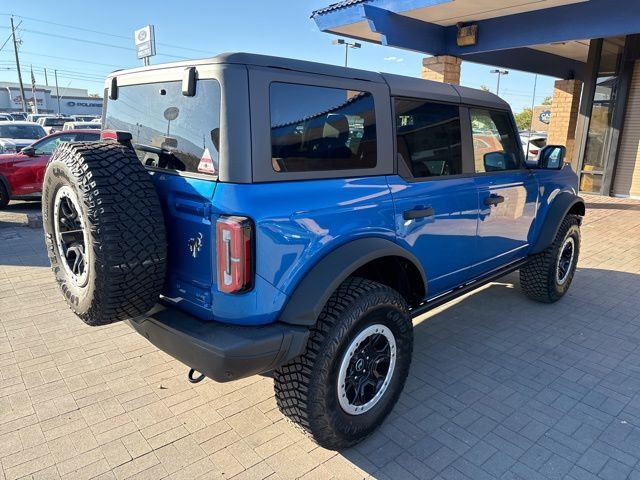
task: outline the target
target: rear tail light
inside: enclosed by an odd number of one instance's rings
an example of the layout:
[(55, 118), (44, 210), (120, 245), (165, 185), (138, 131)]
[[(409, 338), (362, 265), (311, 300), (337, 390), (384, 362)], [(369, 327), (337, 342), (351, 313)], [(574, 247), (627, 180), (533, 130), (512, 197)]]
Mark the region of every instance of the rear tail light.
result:
[(122, 143), (125, 142), (129, 142), (132, 140), (132, 136), (130, 132), (123, 131), (109, 130), (101, 130), (101, 140), (111, 140)]
[(535, 149), (530, 149), (530, 154), (535, 155), (537, 155), (539, 152), (539, 150)]
[(248, 289), (252, 286), (253, 274), (253, 230), (252, 223), (248, 218), (236, 216), (222, 217), (217, 220), (216, 227), (217, 280), (219, 291), (226, 293), (237, 293)]

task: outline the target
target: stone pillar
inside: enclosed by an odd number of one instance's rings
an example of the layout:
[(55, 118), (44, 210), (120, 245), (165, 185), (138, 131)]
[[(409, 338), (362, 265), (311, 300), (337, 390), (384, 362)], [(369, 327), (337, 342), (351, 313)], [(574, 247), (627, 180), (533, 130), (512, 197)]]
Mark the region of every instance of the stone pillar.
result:
[(443, 56), (428, 57), (423, 59), (422, 76), (423, 79), (460, 85), (461, 58), (445, 55)]
[(557, 145), (565, 145), (567, 149), (567, 154), (566, 159), (570, 162), (573, 158), (575, 144), (576, 128), (579, 110), (579, 106), (582, 88), (582, 82), (574, 79), (572, 80), (558, 80), (555, 82), (551, 108), (551, 117), (548, 130), (548, 138), (547, 143)]

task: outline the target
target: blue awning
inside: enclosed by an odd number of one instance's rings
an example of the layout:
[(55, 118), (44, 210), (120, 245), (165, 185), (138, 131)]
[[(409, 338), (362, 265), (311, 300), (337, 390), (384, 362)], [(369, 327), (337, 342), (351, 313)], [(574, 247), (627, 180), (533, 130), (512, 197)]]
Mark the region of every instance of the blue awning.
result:
[[(490, 64), (564, 78), (581, 78), (584, 72), (589, 39), (640, 33), (640, 0), (551, 0), (516, 5), (507, 0), (494, 0), (491, 4), (470, 0), (345, 0), (313, 12), (312, 17), (322, 31), (370, 42), (436, 55), (453, 55), (474, 62)], [(478, 26), (477, 42), (473, 45), (459, 46), (457, 40), (458, 24)]]

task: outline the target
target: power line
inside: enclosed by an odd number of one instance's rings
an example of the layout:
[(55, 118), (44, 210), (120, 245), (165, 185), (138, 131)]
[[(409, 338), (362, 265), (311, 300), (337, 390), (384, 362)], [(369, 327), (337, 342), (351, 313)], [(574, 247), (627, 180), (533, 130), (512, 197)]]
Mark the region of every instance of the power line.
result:
[[(29, 17), (20, 15), (15, 15), (15, 17), (51, 25), (68, 28), (79, 31), (83, 31), (115, 38), (124, 39), (130, 42), (131, 37), (85, 28), (74, 25), (71, 25), (54, 22), (48, 20), (44, 20), (33, 17)], [(157, 45), (188, 51), (210, 55), (210, 51), (181, 46), (162, 42), (157, 42)], [(11, 14), (4, 13), (0, 15), (10, 16)]]

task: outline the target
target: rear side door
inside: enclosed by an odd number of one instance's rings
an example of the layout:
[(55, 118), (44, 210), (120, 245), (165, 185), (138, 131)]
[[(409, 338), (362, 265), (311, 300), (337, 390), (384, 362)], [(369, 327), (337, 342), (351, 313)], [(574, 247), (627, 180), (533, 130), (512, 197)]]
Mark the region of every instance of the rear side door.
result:
[(483, 274), (523, 257), (527, 255), (528, 247), (532, 240), (538, 197), (538, 181), (531, 171), (524, 166), (522, 150), (511, 115), (508, 111), (470, 107), (468, 113), (473, 143), (473, 159), (475, 174), (474, 179), (478, 193), (479, 205), (478, 240), (478, 273)]
[(394, 110), (398, 165), (398, 175), (388, 177), (395, 207), (397, 242), (416, 256), (424, 267), (428, 280), (429, 297), (436, 296), (470, 279), (475, 257), (477, 240), (476, 231), (478, 216), (477, 188), (473, 176), (463, 174), (463, 163), (460, 109), (458, 104), (436, 103), (428, 100), (413, 98), (394, 98)]

